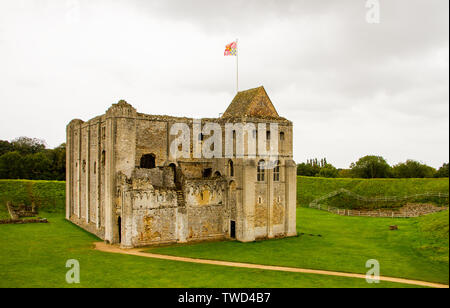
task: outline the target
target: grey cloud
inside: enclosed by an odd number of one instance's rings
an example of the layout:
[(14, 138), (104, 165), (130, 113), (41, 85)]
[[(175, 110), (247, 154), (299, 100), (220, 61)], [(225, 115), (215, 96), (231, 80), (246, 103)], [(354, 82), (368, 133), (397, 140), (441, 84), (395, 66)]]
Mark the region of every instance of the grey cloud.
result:
[(294, 121), (295, 129), (295, 159), (300, 161), (315, 156), (326, 156), (339, 167), (346, 167), (359, 156), (376, 152), (394, 163), (409, 158), (415, 158), (437, 166), (448, 159), (448, 0), (381, 0), (381, 24), (368, 24), (365, 20), (365, 0), (285, 0), (209, 1), (79, 0), (79, 22), (67, 24), (67, 15), (71, 8), (63, 0), (0, 2), (0, 98), (3, 120), (0, 124), (0, 139), (10, 139), (24, 134), (45, 139), (53, 147), (64, 141), (64, 126), (74, 117), (88, 119), (105, 111), (109, 105), (123, 98), (145, 113), (213, 117), (224, 111), (234, 95), (235, 85), (235, 59), (223, 56), (224, 45), (235, 38), (239, 38), (240, 89), (264, 85), (280, 114)]

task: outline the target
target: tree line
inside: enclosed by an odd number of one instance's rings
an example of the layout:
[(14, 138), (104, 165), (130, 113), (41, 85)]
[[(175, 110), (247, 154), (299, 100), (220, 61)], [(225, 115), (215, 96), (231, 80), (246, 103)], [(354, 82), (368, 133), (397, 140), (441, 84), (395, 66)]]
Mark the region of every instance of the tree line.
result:
[(297, 175), (336, 178), (444, 178), (449, 177), (449, 163), (444, 163), (437, 171), (435, 168), (414, 160), (409, 160), (390, 166), (384, 158), (380, 156), (369, 155), (361, 158), (357, 161), (352, 163), (348, 169), (339, 169), (328, 163), (326, 158), (320, 159), (309, 159), (305, 162), (297, 165)]
[(42, 180), (65, 180), (66, 147), (64, 143), (53, 149), (47, 149), (45, 141), (37, 138), (20, 137), (10, 141), (0, 140), (0, 179), (19, 179)]
[[(65, 143), (53, 149), (47, 149), (45, 141), (37, 138), (20, 137), (10, 141), (0, 140), (0, 179), (20, 179), (43, 180), (65, 180), (66, 150)], [(449, 177), (449, 164), (445, 163), (437, 170), (432, 167), (414, 160), (410, 160), (391, 166), (386, 161), (383, 157), (379, 156), (368, 155), (351, 164), (349, 169), (339, 169), (328, 163), (326, 158), (318, 159), (309, 159), (305, 162), (297, 165), (297, 175), (335, 178), (437, 178)]]

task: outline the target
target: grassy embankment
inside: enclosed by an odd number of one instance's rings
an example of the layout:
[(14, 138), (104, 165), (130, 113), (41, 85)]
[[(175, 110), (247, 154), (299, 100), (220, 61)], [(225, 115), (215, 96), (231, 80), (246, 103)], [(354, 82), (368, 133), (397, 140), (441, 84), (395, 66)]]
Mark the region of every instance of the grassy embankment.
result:
[(9, 201), (16, 205), (22, 203), (30, 205), (33, 200), (41, 212), (54, 213), (63, 213), (65, 210), (65, 182), (61, 181), (47, 181), (25, 180), (0, 180), (0, 219), (6, 219), (10, 218), (6, 208), (6, 202)]
[[(299, 176), (297, 179), (297, 201), (300, 206), (307, 207), (309, 203), (318, 198), (327, 194), (338, 190), (342, 188), (364, 197), (400, 197), (409, 196), (417, 194), (436, 193), (449, 194), (449, 178), (429, 179), (349, 179), (345, 178), (339, 179), (308, 177)], [(429, 202), (438, 205), (448, 205), (448, 198), (444, 198), (426, 197), (397, 202), (385, 202), (371, 203), (359, 202), (353, 198), (344, 195), (340, 195), (332, 198), (326, 202), (333, 206), (345, 208), (368, 207), (399, 207), (403, 205), (407, 202), (420, 203), (425, 203)]]

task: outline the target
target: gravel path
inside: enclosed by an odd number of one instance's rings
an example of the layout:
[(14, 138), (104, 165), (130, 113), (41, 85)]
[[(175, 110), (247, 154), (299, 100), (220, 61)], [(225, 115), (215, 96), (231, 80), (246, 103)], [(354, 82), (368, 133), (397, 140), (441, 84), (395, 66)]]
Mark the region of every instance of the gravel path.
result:
[[(175, 261), (223, 266), (245, 268), (267, 270), (302, 273), (335, 276), (344, 277), (365, 279), (367, 275), (360, 274), (340, 272), (289, 267), (275, 266), (255, 264), (223, 261), (202, 259), (165, 255), (142, 252), (142, 248), (128, 249), (122, 249), (117, 246), (111, 245), (101, 242), (95, 242), (95, 249), (104, 252), (125, 254), (143, 257), (152, 258)], [(422, 281), (399, 278), (380, 276), (380, 281), (385, 281), (397, 283), (416, 285), (425, 287), (440, 288), (449, 288), (448, 285)]]

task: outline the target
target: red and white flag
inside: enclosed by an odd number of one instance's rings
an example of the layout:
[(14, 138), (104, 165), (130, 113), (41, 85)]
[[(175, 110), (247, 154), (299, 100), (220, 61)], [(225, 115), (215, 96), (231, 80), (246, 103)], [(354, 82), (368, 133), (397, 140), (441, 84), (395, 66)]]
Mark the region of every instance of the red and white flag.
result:
[(228, 44), (227, 44), (224, 52), (224, 56), (237, 56), (237, 43), (236, 41)]

